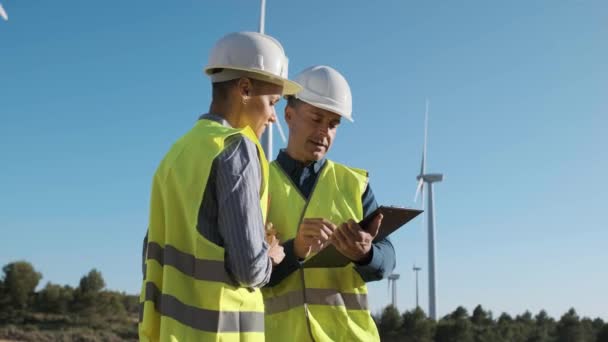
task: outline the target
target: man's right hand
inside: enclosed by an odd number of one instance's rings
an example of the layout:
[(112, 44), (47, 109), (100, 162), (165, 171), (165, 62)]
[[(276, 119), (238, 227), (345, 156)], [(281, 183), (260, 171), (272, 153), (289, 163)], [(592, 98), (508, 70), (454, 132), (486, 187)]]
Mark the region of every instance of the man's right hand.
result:
[(281, 263), (285, 256), (284, 249), (279, 243), (279, 241), (276, 236), (277, 235), (270, 235), (266, 238), (269, 245), (268, 254), (272, 262), (273, 266), (275, 266)]
[(329, 241), (337, 227), (334, 224), (327, 220), (322, 218), (306, 218), (301, 223), (294, 241), (294, 252), (298, 258), (303, 259), (309, 256), (313, 252), (317, 252), (322, 249), (330, 243)]

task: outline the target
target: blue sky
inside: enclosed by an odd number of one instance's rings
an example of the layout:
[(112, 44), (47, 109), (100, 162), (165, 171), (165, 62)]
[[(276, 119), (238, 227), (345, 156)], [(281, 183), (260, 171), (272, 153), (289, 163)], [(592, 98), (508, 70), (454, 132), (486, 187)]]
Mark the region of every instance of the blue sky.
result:
[[(268, 0), (266, 31), (281, 40), (290, 58), (291, 75), (312, 64), (330, 64), (345, 74), (353, 91), (355, 124), (342, 124), (330, 158), (371, 171), (371, 184), (380, 203), (412, 207), (423, 137), (424, 98), (431, 100), (428, 170), (446, 173), (445, 182), (436, 186), (438, 289), (438, 311), (441, 316), (464, 304), (470, 311), (478, 302), (495, 313), (546, 310), (556, 318), (573, 306), (581, 315), (608, 318), (608, 271), (608, 220), (602, 212), (608, 203), (608, 159), (606, 155), (608, 119), (608, 3), (600, 0), (434, 1), (315, 1), (283, 2)], [(94, 267), (102, 272), (109, 288), (136, 293), (140, 285), (141, 242), (147, 223), (150, 180), (156, 166), (171, 144), (209, 107), (209, 82), (202, 72), (210, 48), (217, 39), (230, 31), (257, 30), (258, 1), (108, 2), (2, 0), (11, 20), (0, 25), (0, 265), (22, 258), (33, 263), (47, 281), (76, 285), (80, 277)], [(421, 305), (427, 309), (426, 235), (419, 219), (392, 237), (398, 254), (399, 306), (402, 310), (415, 306), (413, 263), (420, 264)], [(389, 302), (385, 281), (370, 285), (372, 308), (377, 311)]]

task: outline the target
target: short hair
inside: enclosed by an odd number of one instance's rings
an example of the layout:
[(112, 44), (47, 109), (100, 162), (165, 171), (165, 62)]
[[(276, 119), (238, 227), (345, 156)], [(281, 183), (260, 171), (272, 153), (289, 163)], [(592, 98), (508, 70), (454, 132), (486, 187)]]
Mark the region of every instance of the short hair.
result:
[(294, 96), (292, 95), (291, 95), (287, 97), (287, 106), (295, 109), (296, 108), (299, 106), (302, 101)]
[(253, 87), (260, 86), (266, 82), (257, 80), (247, 76), (243, 76), (243, 77), (221, 82), (212, 83), (212, 101), (223, 101), (227, 99), (229, 92), (232, 87), (236, 87), (241, 78), (247, 78), (250, 82)]
[(212, 101), (216, 102), (220, 102), (226, 100), (228, 96), (229, 90), (233, 87), (238, 83), (239, 79), (228, 80), (228, 81), (212, 83)]

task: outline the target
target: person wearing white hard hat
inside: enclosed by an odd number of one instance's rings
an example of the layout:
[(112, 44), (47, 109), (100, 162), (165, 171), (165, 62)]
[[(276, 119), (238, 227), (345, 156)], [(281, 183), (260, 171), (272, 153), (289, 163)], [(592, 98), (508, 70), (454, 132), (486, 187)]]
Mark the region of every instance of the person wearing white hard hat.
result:
[(143, 341), (216, 341), (221, 340), (264, 341), (264, 305), (260, 288), (269, 281), (272, 268), (284, 258), (283, 248), (273, 236), (266, 242), (265, 227), (268, 199), (268, 163), (259, 142), (260, 137), (269, 123), (276, 121), (275, 106), (282, 96), (295, 94), (302, 87), (287, 79), (288, 69), (287, 58), (280, 43), (270, 36), (252, 32), (231, 33), (219, 40), (212, 49), (205, 72), (212, 80), (212, 101), (208, 113), (201, 116), (192, 129), (173, 145), (158, 167), (153, 179), (148, 230), (144, 241), (143, 268), (144, 277), (140, 298), (139, 338)]
[[(270, 165), (270, 203), (268, 217), (274, 224), (279, 238), (284, 241), (285, 260), (274, 269), (270, 282), (263, 290), (266, 309), (266, 339), (272, 341), (379, 341), (379, 334), (368, 307), (366, 282), (379, 280), (390, 274), (395, 266), (395, 251), (389, 239), (372, 242), (377, 234), (382, 218), (381, 214), (372, 221), (368, 233), (356, 223), (379, 207), (368, 182), (368, 173), (361, 169), (351, 167), (326, 159), (343, 118), (352, 122), (352, 100), (350, 88), (344, 76), (330, 66), (312, 66), (298, 74), (294, 80), (303, 86), (303, 91), (289, 97), (284, 116), (289, 129), (288, 145)], [(348, 266), (337, 268), (304, 268), (301, 261), (331, 243), (352, 261)]]

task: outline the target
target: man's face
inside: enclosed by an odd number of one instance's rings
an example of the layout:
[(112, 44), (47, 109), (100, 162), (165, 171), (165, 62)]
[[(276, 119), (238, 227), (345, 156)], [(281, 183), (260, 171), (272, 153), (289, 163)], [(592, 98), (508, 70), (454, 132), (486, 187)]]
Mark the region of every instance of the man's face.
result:
[(341, 116), (335, 113), (315, 107), (299, 100), (295, 106), (287, 106), (285, 110), (285, 118), (290, 130), (289, 136), (288, 151), (293, 157), (302, 162), (317, 161), (325, 157), (331, 146), (335, 137), (337, 129), (341, 121)]
[(243, 116), (244, 124), (251, 127), (255, 134), (260, 138), (268, 125), (271, 123), (276, 122), (276, 114), (275, 107), (281, 98), (283, 88), (282, 86), (260, 81), (253, 81), (243, 104), (243, 112), (246, 114)]

